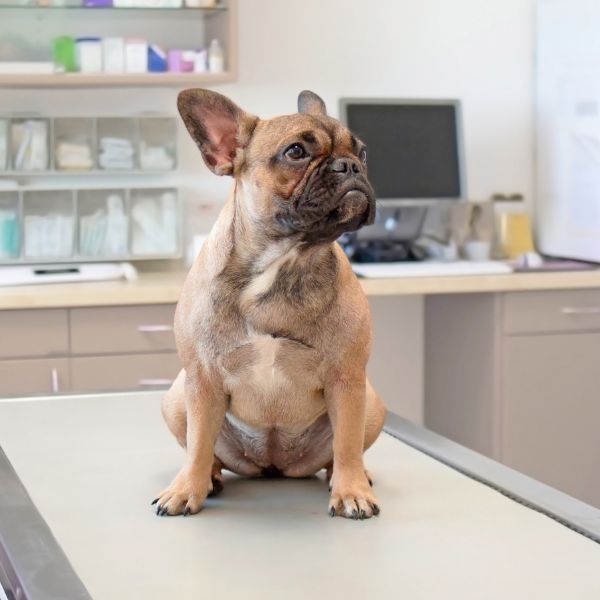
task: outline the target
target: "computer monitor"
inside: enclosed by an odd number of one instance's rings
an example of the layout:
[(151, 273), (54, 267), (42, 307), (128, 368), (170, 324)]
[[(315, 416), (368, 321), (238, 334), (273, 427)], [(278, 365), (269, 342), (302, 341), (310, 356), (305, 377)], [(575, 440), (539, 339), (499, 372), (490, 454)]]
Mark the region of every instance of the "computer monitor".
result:
[(342, 122), (367, 145), (369, 179), (374, 188), (377, 200), (383, 205), (434, 202), (445, 200), (459, 200), (465, 196), (464, 167), (462, 143), (462, 129), (459, 100), (342, 99), (340, 105)]
[[(346, 98), (340, 100), (340, 118), (367, 146), (367, 159), (369, 179), (374, 189), (377, 201), (377, 214), (375, 224), (361, 229), (358, 234), (348, 235), (341, 241), (349, 255), (358, 260), (361, 247), (367, 254), (380, 255), (379, 260), (387, 260), (382, 253), (383, 246), (392, 261), (398, 253), (399, 243), (405, 245), (407, 259), (416, 259), (415, 254), (409, 246), (420, 235), (428, 206), (445, 201), (458, 201), (466, 197), (460, 102), (456, 100), (422, 100)], [(359, 248), (361, 241), (366, 242)]]

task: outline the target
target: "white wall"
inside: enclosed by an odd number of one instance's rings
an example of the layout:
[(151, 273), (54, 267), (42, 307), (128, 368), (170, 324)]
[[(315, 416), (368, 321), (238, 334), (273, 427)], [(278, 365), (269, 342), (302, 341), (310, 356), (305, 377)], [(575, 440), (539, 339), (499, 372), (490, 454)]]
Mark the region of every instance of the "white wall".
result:
[[(240, 81), (214, 88), (228, 95), (249, 111), (265, 117), (294, 111), (297, 93), (307, 87), (323, 97), (335, 116), (339, 96), (378, 96), (428, 98), (460, 98), (463, 103), (469, 197), (484, 198), (495, 192), (521, 192), (530, 200), (533, 192), (533, 0), (302, 0), (240, 0)], [(93, 112), (122, 114), (132, 111), (155, 110), (174, 112), (176, 90), (139, 88), (135, 89), (65, 91), (61, 90), (0, 90), (0, 111), (32, 109), (56, 114)], [(187, 184), (196, 188), (199, 203), (223, 200), (229, 183), (207, 173), (193, 144), (182, 134), (182, 166)], [(193, 212), (191, 222), (210, 219), (214, 211)]]

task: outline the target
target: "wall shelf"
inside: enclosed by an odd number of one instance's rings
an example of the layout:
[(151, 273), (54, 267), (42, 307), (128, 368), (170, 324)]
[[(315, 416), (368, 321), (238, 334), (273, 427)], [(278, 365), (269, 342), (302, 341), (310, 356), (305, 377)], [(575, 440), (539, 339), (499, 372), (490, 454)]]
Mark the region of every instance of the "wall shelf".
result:
[(81, 4), (61, 5), (12, 4), (8, 4), (0, 2), (0, 10), (4, 9), (23, 10), (37, 10), (41, 11), (52, 10), (91, 10), (114, 11), (190, 11), (201, 12), (207, 15), (228, 10), (227, 6), (201, 7), (193, 7), (183, 6), (177, 7), (155, 6), (132, 6), (128, 7), (104, 6), (85, 6)]
[[(0, 44), (0, 88), (90, 88), (113, 87), (201, 87), (233, 82), (237, 79), (238, 45), (237, 0), (232, 0), (211, 8), (182, 7), (178, 8), (158, 7), (90, 8), (78, 6), (45, 7), (26, 5), (15, 7), (2, 4), (0, 0), (0, 42), (13, 39), (13, 32), (17, 31), (17, 43)], [(1, 70), (1, 62), (52, 62), (52, 39), (64, 35), (76, 38), (81, 36), (137, 38), (146, 39), (166, 50), (207, 47), (211, 39), (218, 39), (225, 50), (226, 71), (221, 73), (171, 72), (155, 73), (18, 73)], [(64, 11), (69, 11), (69, 18), (65, 16)]]
[(178, 87), (212, 85), (233, 82), (236, 78), (235, 73), (231, 72), (221, 73), (155, 73), (133, 74), (129, 73), (117, 74), (105, 74), (101, 73), (95, 74), (76, 73), (38, 74), (0, 74), (0, 87), (26, 87), (30, 88), (41, 87), (69, 88), (86, 87), (110, 87), (169, 86)]

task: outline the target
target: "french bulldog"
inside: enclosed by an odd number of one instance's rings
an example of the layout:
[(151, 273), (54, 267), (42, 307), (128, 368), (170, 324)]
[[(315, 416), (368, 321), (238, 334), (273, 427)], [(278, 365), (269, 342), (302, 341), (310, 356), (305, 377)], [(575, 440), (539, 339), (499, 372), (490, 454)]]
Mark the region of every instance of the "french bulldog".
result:
[(381, 511), (363, 463), (363, 452), (375, 441), (384, 424), (385, 408), (365, 375), (371, 342), (371, 317), (367, 299), (336, 239), (344, 232), (353, 231), (374, 221), (375, 205), (374, 192), (367, 178), (366, 146), (343, 125), (326, 114), (325, 103), (315, 94), (305, 90), (298, 97), (298, 113), (264, 120), (245, 112), (225, 96), (208, 90), (192, 89), (179, 93), (178, 110), (210, 171), (218, 175), (231, 175), (234, 180), (231, 193), (185, 282), (175, 315), (176, 341), (183, 368), (163, 400), (162, 411), (167, 425), (187, 454), (183, 468), (155, 501), (157, 515), (197, 514), (208, 495), (219, 492), (223, 487), (222, 468), (244, 476), (308, 477), (326, 468), (330, 484), (329, 514), (364, 520)]

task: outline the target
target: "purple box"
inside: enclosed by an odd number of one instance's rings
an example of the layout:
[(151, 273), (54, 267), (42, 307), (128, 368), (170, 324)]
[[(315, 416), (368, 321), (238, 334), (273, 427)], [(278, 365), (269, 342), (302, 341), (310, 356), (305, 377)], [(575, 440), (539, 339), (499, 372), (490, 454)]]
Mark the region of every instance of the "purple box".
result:
[(113, 5), (113, 0), (83, 0), (83, 6), (86, 7), (94, 8), (103, 7), (112, 7)]
[(182, 50), (168, 50), (168, 70), (171, 72), (182, 72)]

